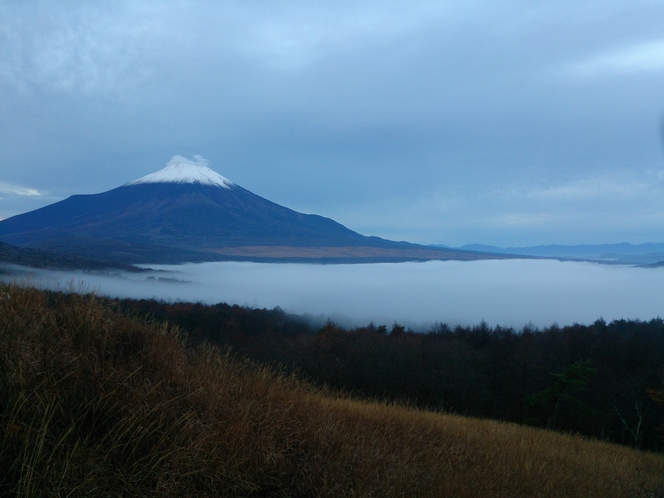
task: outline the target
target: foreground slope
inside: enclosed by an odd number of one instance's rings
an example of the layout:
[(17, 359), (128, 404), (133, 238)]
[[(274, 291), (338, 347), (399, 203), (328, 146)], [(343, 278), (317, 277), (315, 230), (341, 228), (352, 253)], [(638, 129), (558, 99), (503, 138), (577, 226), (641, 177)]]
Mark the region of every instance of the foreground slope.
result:
[(37, 210), (0, 221), (0, 241), (17, 246), (32, 247), (93, 258), (135, 263), (177, 263), (187, 261), (209, 261), (229, 259), (274, 260), (337, 260), (390, 261), (440, 259), (485, 259), (499, 256), (449, 249), (439, 249), (361, 235), (328, 218), (297, 212), (269, 201), (231, 182), (206, 166), (176, 156), (166, 168), (107, 192), (91, 195), (77, 195)]
[(299, 382), (232, 358), (211, 347), (187, 348), (173, 330), (132, 319), (102, 305), (92, 296), (54, 294), (4, 285), (0, 289), (0, 462), (5, 475), (0, 478), (0, 494), (30, 496), (404, 496), (503, 497), (524, 496), (655, 496), (664, 470), (664, 457), (609, 444), (501, 423), (438, 414), (356, 400), (315, 390)]

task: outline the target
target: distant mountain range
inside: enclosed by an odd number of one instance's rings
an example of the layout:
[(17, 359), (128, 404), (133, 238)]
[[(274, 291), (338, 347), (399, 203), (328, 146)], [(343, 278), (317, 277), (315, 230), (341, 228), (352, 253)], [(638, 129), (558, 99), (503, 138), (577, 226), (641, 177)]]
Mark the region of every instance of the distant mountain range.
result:
[(34, 211), (12, 217), (0, 222), (0, 241), (15, 246), (26, 247), (122, 264), (133, 263), (173, 263), (227, 260), (357, 262), (451, 259), (467, 260), (501, 258), (505, 256), (461, 249), (440, 248), (393, 241), (361, 235), (328, 218), (297, 212), (269, 201), (235, 184), (204, 165), (176, 156), (164, 169), (104, 193), (89, 195), (77, 195)]
[(472, 244), (462, 246), (458, 249), (497, 254), (506, 254), (552, 258), (593, 260), (606, 263), (650, 265), (664, 261), (664, 243), (646, 243), (634, 245), (629, 243), (617, 243), (615, 244), (583, 245), (543, 245), (528, 247), (514, 247), (502, 248), (490, 245)]

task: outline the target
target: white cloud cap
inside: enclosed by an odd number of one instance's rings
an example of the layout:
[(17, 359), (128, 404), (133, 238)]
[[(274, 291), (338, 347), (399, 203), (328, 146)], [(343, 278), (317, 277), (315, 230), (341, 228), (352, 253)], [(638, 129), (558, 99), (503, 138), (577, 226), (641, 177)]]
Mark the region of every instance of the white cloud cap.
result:
[(209, 161), (199, 155), (194, 155), (192, 160), (176, 154), (167, 164), (166, 167), (154, 173), (150, 174), (128, 183), (124, 186), (128, 186), (146, 183), (197, 183), (205, 185), (217, 186), (228, 189), (235, 184), (208, 167)]

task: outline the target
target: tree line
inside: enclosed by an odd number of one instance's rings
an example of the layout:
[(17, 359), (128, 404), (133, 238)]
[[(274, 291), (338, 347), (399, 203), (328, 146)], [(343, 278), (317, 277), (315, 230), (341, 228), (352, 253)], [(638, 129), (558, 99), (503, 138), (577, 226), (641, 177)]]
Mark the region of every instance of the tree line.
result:
[(551, 326), (539, 329), (529, 325), (520, 330), (485, 324), (452, 327), (439, 322), (426, 333), (414, 332), (396, 323), (390, 327), (373, 325), (346, 329), (331, 322), (317, 327), (303, 317), (289, 314), (280, 309), (254, 309), (224, 304), (167, 303), (150, 300), (125, 300), (115, 302), (123, 310), (179, 326), (187, 332), (189, 340), (195, 343), (207, 341), (230, 349), (236, 353), (298, 374), (315, 384), (345, 391), (366, 398), (405, 402), (422, 408), (507, 421), (580, 434), (649, 450), (664, 451), (664, 392), (662, 375), (664, 370), (664, 321), (658, 318), (649, 321), (619, 320), (608, 323), (600, 319), (590, 325)]

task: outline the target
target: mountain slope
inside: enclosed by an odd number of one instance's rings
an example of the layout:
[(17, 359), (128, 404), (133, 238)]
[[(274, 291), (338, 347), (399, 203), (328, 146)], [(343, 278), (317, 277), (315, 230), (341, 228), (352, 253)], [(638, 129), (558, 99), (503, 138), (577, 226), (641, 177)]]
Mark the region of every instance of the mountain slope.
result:
[(138, 268), (130, 265), (116, 264), (111, 265), (108, 261), (100, 261), (86, 258), (74, 255), (70, 255), (23, 247), (19, 247), (13, 246), (0, 242), (0, 273), (7, 272), (8, 269), (7, 265), (16, 265), (37, 268), (71, 270), (101, 271), (110, 269), (134, 272), (143, 271)]
[(0, 223), (0, 233), (7, 242), (25, 244), (48, 240), (85, 237), (96, 239), (115, 238), (156, 243), (174, 243), (179, 246), (197, 245), (201, 248), (221, 242), (228, 246), (249, 245), (340, 245), (364, 242), (364, 237), (329, 219), (314, 215), (301, 214), (268, 201), (238, 186), (227, 190), (212, 186), (168, 183), (123, 186), (97, 195), (75, 195), (67, 199), (23, 215), (16, 216)]
[[(170, 263), (227, 259), (354, 259), (371, 258), (381, 260), (426, 259), (449, 259), (450, 255), (463, 259), (476, 259), (476, 252), (436, 249), (361, 235), (328, 218), (297, 212), (269, 201), (233, 183), (204, 165), (176, 156), (166, 168), (107, 192), (91, 195), (75, 195), (57, 203), (0, 222), (0, 241), (13, 245), (33, 247), (92, 257), (131, 262)], [(356, 248), (371, 248), (361, 252)]]

